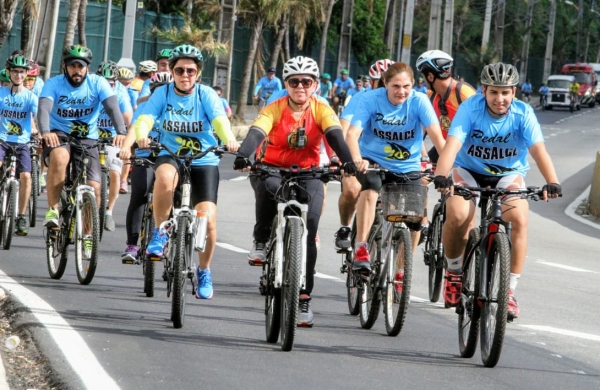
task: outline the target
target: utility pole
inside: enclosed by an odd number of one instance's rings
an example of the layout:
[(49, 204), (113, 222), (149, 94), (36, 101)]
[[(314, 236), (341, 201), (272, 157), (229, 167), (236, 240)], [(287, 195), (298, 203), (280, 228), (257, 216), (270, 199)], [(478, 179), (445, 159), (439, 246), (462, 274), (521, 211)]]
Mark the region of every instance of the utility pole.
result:
[(583, 0), (579, 0), (578, 15), (578, 29), (577, 34), (576, 55), (576, 62), (580, 62), (581, 60), (581, 52), (580, 48), (581, 44), (580, 45), (582, 31), (583, 19), (583, 12), (584, 2)]
[(496, 16), (495, 31), (495, 58), (497, 62), (502, 61), (503, 53), (503, 40), (504, 34), (505, 12), (506, 0), (498, 0), (498, 7)]
[(233, 48), (234, 32), (236, 16), (236, 0), (221, 0), (221, 11), (218, 24), (217, 35), (217, 42), (229, 42), (229, 50), (228, 54), (224, 54), (216, 57), (212, 84), (221, 86), (223, 88), (224, 96), (228, 99), (230, 99), (229, 93), (231, 72), (231, 67), (233, 52)]
[(44, 76), (46, 80), (51, 77), (53, 57), (55, 43), (56, 39), (56, 35), (58, 19), (60, 8), (60, 0), (54, 0), (52, 13), (51, 28), (47, 50), (46, 59), (46, 68)]
[(549, 30), (547, 38), (547, 42), (545, 56), (544, 61), (543, 82), (547, 81), (551, 71), (552, 61), (553, 44), (555, 29), (556, 9), (557, 7), (556, 0), (550, 0), (550, 7), (549, 26)]
[(486, 3), (483, 32), (481, 48), (481, 52), (480, 59), (483, 60), (484, 56), (488, 49), (489, 38), (491, 26), (491, 19), (493, 0), (487, 0)]
[(399, 20), (398, 34), (397, 47), (395, 59), (395, 62), (399, 62), (400, 60), (402, 49), (403, 34), (404, 24), (404, 19), (405, 1), (407, 0), (399, 0), (400, 2), (399, 11), (398, 9), (399, 16), (398, 20)]
[(521, 57), (521, 64), (519, 73), (520, 75), (520, 82), (521, 84), (526, 81), (527, 77), (528, 58), (530, 41), (533, 15), (535, 0), (528, 0), (528, 9), (526, 19), (526, 33), (524, 37), (524, 40)]
[(352, 27), (352, 20), (354, 0), (344, 0), (342, 15), (342, 23), (340, 35), (337, 75), (339, 75), (342, 69), (350, 70), (351, 47)]
[(131, 0), (126, 2), (125, 19), (123, 37), (122, 56), (117, 65), (120, 67), (124, 67), (135, 70), (135, 64), (132, 58), (135, 28), (136, 23), (135, 19), (138, 2)]
[(442, 0), (432, 0), (431, 3), (430, 15), (429, 32), (427, 50), (433, 50), (438, 49), (440, 45), (440, 32), (442, 8)]
[(410, 64), (411, 49), (412, 43), (413, 19), (414, 17), (414, 10), (415, 0), (407, 0), (405, 21), (404, 26), (404, 32), (402, 40), (402, 45), (401, 62), (408, 64)]
[(103, 60), (105, 63), (108, 59), (109, 44), (110, 28), (111, 18), (112, 4), (112, 0), (108, 0), (107, 2), (106, 17), (105, 28), (104, 45), (103, 56)]
[(452, 56), (453, 32), (454, 6), (454, 0), (446, 0), (444, 15), (444, 24), (442, 46), (442, 50), (451, 56)]

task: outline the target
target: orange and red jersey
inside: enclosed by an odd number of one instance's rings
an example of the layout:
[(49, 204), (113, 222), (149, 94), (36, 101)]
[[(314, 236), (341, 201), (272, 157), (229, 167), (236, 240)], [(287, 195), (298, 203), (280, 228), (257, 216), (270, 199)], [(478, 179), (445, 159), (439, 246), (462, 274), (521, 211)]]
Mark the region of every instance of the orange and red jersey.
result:
[[(457, 111), (460, 104), (470, 97), (476, 94), (476, 92), (469, 84), (460, 82), (452, 82), (448, 96), (445, 102), (445, 112), (444, 114), (440, 108), (440, 96), (431, 90), (428, 90), (427, 94), (432, 104), (439, 121), (444, 139), (446, 140), (451, 123)], [(460, 87), (457, 93), (457, 87)]]

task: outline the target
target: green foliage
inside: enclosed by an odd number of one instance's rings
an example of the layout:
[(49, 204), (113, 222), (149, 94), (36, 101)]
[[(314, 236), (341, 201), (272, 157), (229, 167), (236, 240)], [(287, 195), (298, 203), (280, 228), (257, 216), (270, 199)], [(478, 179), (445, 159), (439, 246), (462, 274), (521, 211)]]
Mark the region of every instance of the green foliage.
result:
[(385, 11), (385, 1), (365, 0), (354, 0), (354, 8), (352, 34), (352, 51), (361, 66), (367, 66), (381, 58), (387, 58), (389, 55), (385, 44), (382, 38), (384, 33)]

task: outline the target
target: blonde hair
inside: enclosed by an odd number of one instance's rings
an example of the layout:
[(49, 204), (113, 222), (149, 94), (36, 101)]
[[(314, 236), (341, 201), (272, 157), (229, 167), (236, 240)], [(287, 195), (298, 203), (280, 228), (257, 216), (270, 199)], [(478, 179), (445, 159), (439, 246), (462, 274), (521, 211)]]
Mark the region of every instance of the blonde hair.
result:
[(396, 62), (388, 67), (388, 69), (382, 74), (382, 78), (386, 84), (394, 77), (398, 74), (404, 72), (409, 76), (413, 85), (415, 81), (414, 78), (414, 74), (412, 68), (408, 64), (400, 62)]

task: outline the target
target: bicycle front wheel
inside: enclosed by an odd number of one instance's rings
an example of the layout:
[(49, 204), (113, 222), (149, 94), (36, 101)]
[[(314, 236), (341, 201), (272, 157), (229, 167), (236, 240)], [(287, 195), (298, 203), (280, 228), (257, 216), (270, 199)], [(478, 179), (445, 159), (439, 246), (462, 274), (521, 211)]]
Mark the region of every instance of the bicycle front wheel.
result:
[(188, 249), (188, 243), (186, 243), (190, 220), (184, 216), (177, 219), (177, 230), (174, 236), (175, 244), (173, 262), (172, 302), (172, 319), (174, 328), (182, 328), (184, 323), (186, 299), (185, 284), (187, 277), (187, 267), (190, 263), (190, 252)]
[(14, 228), (15, 217), (17, 208), (18, 193), (17, 182), (12, 180), (9, 185), (7, 196), (6, 200), (7, 200), (4, 218), (4, 222), (3, 229), (4, 227), (3, 238), (3, 247), (5, 250), (9, 250), (11, 245)]
[(397, 231), (393, 245), (394, 250), (389, 253), (386, 279), (385, 321), (387, 334), (391, 336), (397, 336), (402, 329), (409, 303), (410, 297), (410, 289), (412, 273), (412, 244), (410, 230), (402, 228)]
[[(360, 304), (361, 292), (359, 288), (359, 284), (356, 278), (360, 278), (360, 275), (353, 273), (351, 266), (347, 266), (346, 273), (347, 301), (349, 313), (354, 316), (358, 315), (360, 312)], [(352, 252), (350, 252), (345, 254), (346, 258), (346, 264), (352, 264)]]
[(100, 205), (99, 210), (99, 223), (100, 227), (99, 236), (99, 240), (101, 241), (103, 237), (104, 226), (105, 220), (105, 214), (108, 207), (108, 202), (109, 180), (109, 174), (108, 170), (103, 169), (101, 175)]
[(439, 210), (440, 204), (437, 204), (434, 208), (433, 213), (434, 217), (431, 223), (425, 249), (429, 255), (428, 274), (429, 298), (431, 302), (436, 302), (439, 300), (444, 272), (444, 254), (442, 242), (442, 222), (443, 214), (437, 210)]
[(274, 284), (275, 280), (274, 258), (275, 250), (274, 247), (270, 252), (268, 259), (268, 263), (263, 267), (266, 267), (265, 282), (265, 317), (266, 340), (270, 343), (275, 343), (278, 341), (281, 328), (281, 289), (275, 288)]
[(299, 306), (299, 299), (302, 257), (302, 224), (299, 218), (288, 218), (287, 222), (284, 245), (283, 282), (281, 292), (282, 299), (281, 316), (281, 338), (283, 351), (292, 351), (296, 331)]
[(30, 227), (35, 227), (36, 223), (37, 207), (38, 197), (40, 193), (40, 184), (39, 180), (40, 168), (37, 158), (31, 161), (32, 164), (31, 169), (31, 176), (32, 184), (30, 198), (29, 196), (28, 209), (29, 223)]
[[(46, 237), (46, 248), (47, 266), (49, 274), (52, 279), (60, 279), (63, 275), (65, 271), (68, 257), (68, 242), (65, 238), (62, 231), (49, 229), (45, 231)], [(59, 226), (62, 226), (62, 215), (59, 221)]]
[(488, 265), (487, 291), (488, 299), (482, 304), (480, 331), (482, 361), (486, 367), (494, 367), (497, 363), (501, 355), (507, 320), (507, 313), (509, 290), (510, 268), (510, 244), (507, 235), (503, 233), (496, 233), (492, 242), (491, 250), (488, 255)]
[(463, 282), (462, 289), (461, 300), (457, 308), (457, 312), (459, 316), (458, 321), (459, 347), (460, 353), (462, 357), (469, 358), (473, 357), (477, 346), (478, 336), (479, 330), (480, 308), (478, 301), (479, 279), (479, 258), (480, 254), (479, 243), (480, 235), (479, 228), (475, 228), (470, 231), (465, 249), (464, 256)]
[(368, 242), (371, 262), (371, 272), (367, 280), (361, 283), (360, 294), (360, 319), (361, 327), (365, 329), (371, 329), (375, 323), (379, 315), (381, 304), (381, 296), (379, 293), (379, 278), (381, 270), (381, 233), (374, 234), (372, 231), (371, 238)]
[(144, 213), (144, 220), (142, 224), (141, 241), (140, 249), (138, 253), (141, 253), (142, 262), (144, 279), (144, 292), (147, 297), (154, 297), (155, 262), (146, 255), (146, 249), (152, 235), (154, 228), (154, 220), (152, 214), (151, 205), (147, 204)]
[(89, 284), (92, 280), (96, 270), (98, 259), (98, 252), (99, 232), (100, 228), (99, 223), (98, 209), (95, 197), (90, 192), (83, 192), (81, 203), (76, 207), (75, 236), (75, 255), (76, 271), (79, 282), (83, 285)]

